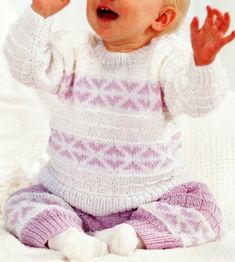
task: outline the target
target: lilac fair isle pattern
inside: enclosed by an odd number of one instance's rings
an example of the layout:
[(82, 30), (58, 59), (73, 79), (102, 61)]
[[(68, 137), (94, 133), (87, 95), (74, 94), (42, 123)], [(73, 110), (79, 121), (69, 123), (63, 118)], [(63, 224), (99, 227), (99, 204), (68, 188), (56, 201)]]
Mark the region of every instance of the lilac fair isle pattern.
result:
[[(51, 130), (47, 151), (50, 159), (45, 167), (40, 171), (39, 182), (52, 192), (65, 200), (72, 205), (94, 215), (103, 215), (135, 208), (147, 201), (153, 201), (176, 185), (188, 181), (184, 168), (181, 164), (181, 133), (176, 124), (166, 120), (165, 112), (166, 108), (161, 87), (157, 79), (140, 81), (115, 79), (115, 77), (99, 78), (77, 71), (69, 75), (65, 74), (61, 82), (61, 88), (57, 94), (59, 101), (58, 107), (55, 108), (53, 116), (50, 122)], [(108, 182), (111, 187), (103, 187)], [(126, 183), (127, 178), (132, 181)]]
[(199, 183), (192, 182), (187, 184), (179, 185), (172, 190), (165, 194), (156, 202), (149, 203), (141, 206), (134, 212), (130, 218), (129, 224), (135, 227), (138, 234), (144, 241), (147, 249), (161, 249), (179, 247), (186, 247), (193, 246), (213, 241), (219, 238), (221, 230), (221, 221), (222, 219), (221, 212), (214, 198), (208, 189), (206, 185)]
[(62, 101), (68, 103), (86, 105), (93, 106), (97, 106), (109, 109), (116, 109), (128, 111), (134, 111), (138, 112), (145, 111), (160, 112), (163, 108), (163, 103), (161, 87), (159, 83), (146, 82), (142, 84), (135, 82), (113, 80), (96, 78), (91, 78), (84, 76), (78, 76), (76, 74), (72, 74), (68, 75), (65, 75), (62, 81), (62, 85), (65, 87), (63, 91), (57, 95)]
[[(81, 230), (81, 220), (74, 210), (78, 209), (94, 218), (98, 222), (95, 217), (106, 220), (106, 216), (132, 210), (130, 221), (145, 241), (147, 248), (160, 248), (191, 245), (205, 242), (216, 238), (219, 230), (217, 216), (218, 211), (212, 199), (205, 197), (207, 190), (203, 187), (197, 193), (183, 192), (178, 195), (179, 186), (193, 180), (181, 159), (181, 135), (177, 117), (182, 113), (198, 117), (210, 112), (218, 107), (229, 90), (229, 84), (226, 75), (218, 60), (207, 66), (196, 67), (191, 46), (185, 43), (174, 34), (154, 38), (147, 46), (127, 53), (110, 52), (106, 49), (102, 40), (92, 33), (74, 33), (67, 31), (51, 32), (53, 18), (44, 19), (29, 7), (12, 26), (5, 42), (4, 50), (12, 75), (22, 83), (55, 95), (56, 101), (50, 123), (51, 132), (48, 148), (49, 161), (39, 170), (38, 180), (41, 185), (13, 195), (7, 202), (5, 213), (5, 223), (7, 228), (23, 242), (33, 246), (44, 247), (48, 238), (74, 225)], [(168, 193), (175, 187), (175, 194)], [(111, 215), (106, 221), (113, 220)], [(216, 231), (213, 236), (211, 228)], [(126, 216), (122, 215), (123, 221)]]
[(57, 234), (64, 231), (69, 227), (75, 227), (81, 230), (81, 219), (74, 213), (72, 208), (62, 199), (49, 193), (42, 185), (36, 185), (19, 191), (13, 194), (7, 201), (4, 212), (4, 219), (5, 225), (10, 232), (19, 238), (19, 240), (27, 245), (35, 247), (45, 247), (48, 240)]
[(191, 182), (176, 187), (165, 194), (156, 201), (140, 206), (139, 208), (103, 216), (94, 216), (86, 213), (74, 207), (69, 206), (65, 201), (49, 192), (42, 186), (38, 185), (18, 191), (8, 199), (4, 214), (5, 223), (10, 231), (15, 235), (24, 243), (31, 246), (40, 247), (45, 247), (47, 241), (53, 236), (73, 226), (84, 232), (90, 233), (112, 227), (118, 224), (127, 223), (133, 226), (139, 236), (144, 242), (147, 249), (161, 249), (193, 246), (216, 240), (220, 236), (221, 226), (221, 214), (215, 200), (204, 184)]
[(49, 147), (48, 151), (62, 161), (65, 159), (73, 165), (79, 164), (79, 167), (89, 169), (92, 167), (98, 169), (106, 169), (108, 173), (110, 169), (121, 172), (141, 172), (139, 173), (147, 172), (159, 172), (159, 170), (163, 170), (169, 168), (173, 163), (181, 148), (181, 135), (179, 131), (171, 137), (168, 143), (157, 143), (152, 145), (148, 145), (141, 144), (137, 145), (125, 144), (120, 145), (112, 143), (96, 142), (90, 139), (82, 140), (73, 135), (54, 129), (52, 129), (50, 138), (49, 139)]

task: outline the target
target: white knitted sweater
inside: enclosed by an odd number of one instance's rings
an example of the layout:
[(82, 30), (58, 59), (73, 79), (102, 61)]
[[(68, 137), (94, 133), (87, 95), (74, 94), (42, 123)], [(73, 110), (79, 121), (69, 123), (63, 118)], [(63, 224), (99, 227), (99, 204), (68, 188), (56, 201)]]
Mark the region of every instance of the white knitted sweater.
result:
[(130, 209), (154, 200), (178, 184), (191, 180), (187, 170), (181, 162), (181, 134), (176, 121), (177, 116), (183, 113), (196, 117), (202, 116), (218, 107), (228, 91), (228, 81), (225, 73), (218, 60), (209, 66), (199, 67), (195, 66), (191, 47), (173, 34), (153, 39), (149, 45), (129, 53), (108, 52), (101, 41), (97, 36), (91, 33), (59, 32), (51, 33), (53, 17), (45, 19), (28, 7), (23, 14), (11, 27), (4, 46), (4, 50), (12, 75), (19, 81), (27, 85), (55, 94), (58, 101), (51, 120), (51, 132), (48, 148), (49, 160), (39, 173), (39, 180), (47, 189), (83, 211), (95, 215), (105, 215)]

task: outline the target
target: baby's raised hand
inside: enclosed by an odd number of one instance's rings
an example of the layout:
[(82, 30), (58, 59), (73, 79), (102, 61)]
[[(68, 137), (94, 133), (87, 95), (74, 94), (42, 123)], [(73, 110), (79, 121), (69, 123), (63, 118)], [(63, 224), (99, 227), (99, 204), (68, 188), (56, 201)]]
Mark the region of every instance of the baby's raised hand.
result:
[(199, 27), (199, 21), (197, 17), (192, 20), (191, 27), (191, 36), (192, 46), (194, 53), (195, 64), (199, 66), (207, 65), (213, 62), (217, 54), (221, 48), (230, 42), (235, 39), (235, 30), (230, 35), (226, 36), (225, 35), (229, 28), (230, 24), (230, 16), (227, 12), (223, 15), (218, 9), (212, 9), (209, 5), (207, 8), (208, 13), (204, 24), (200, 30)]
[(70, 0), (33, 0), (31, 6), (34, 11), (45, 18), (50, 16), (60, 11), (61, 10), (70, 3)]

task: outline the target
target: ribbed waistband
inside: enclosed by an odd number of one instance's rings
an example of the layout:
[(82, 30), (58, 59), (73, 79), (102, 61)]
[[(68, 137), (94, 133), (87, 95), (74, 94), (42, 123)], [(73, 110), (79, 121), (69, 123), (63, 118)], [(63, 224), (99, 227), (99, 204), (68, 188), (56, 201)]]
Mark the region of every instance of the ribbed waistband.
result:
[[(123, 190), (113, 191), (112, 193), (112, 185), (110, 182), (109, 186), (105, 185), (106, 191), (98, 180), (96, 185), (89, 184), (89, 180), (80, 181), (80, 183), (73, 182), (73, 176), (70, 180), (51, 168), (50, 166), (46, 165), (39, 174), (39, 182), (49, 191), (67, 201), (70, 205), (79, 209), (89, 214), (99, 216), (108, 215), (113, 213), (122, 212), (130, 209), (139, 207), (141, 205), (158, 199), (169, 190), (180, 184), (191, 181), (193, 180), (183, 171), (179, 174), (170, 176), (150, 186), (145, 185), (145, 186), (135, 192), (129, 190), (130, 185), (125, 183), (118, 186)], [(92, 186), (92, 185), (96, 187), (96, 191)]]

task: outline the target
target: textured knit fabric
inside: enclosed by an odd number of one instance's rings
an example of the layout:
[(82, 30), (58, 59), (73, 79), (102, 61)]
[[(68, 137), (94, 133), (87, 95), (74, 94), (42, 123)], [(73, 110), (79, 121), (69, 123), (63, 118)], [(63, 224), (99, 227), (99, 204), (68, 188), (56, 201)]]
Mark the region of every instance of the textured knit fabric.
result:
[(121, 223), (127, 223), (133, 226), (139, 236), (144, 242), (147, 249), (160, 249), (193, 246), (215, 240), (219, 237), (221, 229), (221, 213), (213, 197), (206, 186), (200, 183), (187, 183), (176, 187), (161, 197), (157, 201), (142, 205), (139, 208), (126, 211), (98, 217), (87, 214), (76, 208), (72, 208), (62, 199), (53, 195), (40, 185), (36, 185), (19, 191), (12, 195), (7, 202), (4, 214), (5, 223), (10, 231), (14, 234), (24, 243), (30, 246), (41, 247), (45, 247), (46, 243), (50, 238), (72, 226), (76, 227), (81, 231), (90, 233), (112, 227)]
[[(235, 256), (235, 209), (234, 205), (235, 193), (235, 155), (234, 151), (235, 147), (235, 93), (230, 95), (219, 109), (203, 118), (195, 119), (186, 116), (182, 118), (184, 154), (187, 158), (187, 162), (192, 166), (191, 171), (194, 177), (198, 180), (202, 180), (207, 184), (219, 203), (221, 209), (223, 213), (223, 229), (219, 240), (207, 244), (189, 248), (182, 248), (159, 250), (136, 250), (132, 256), (125, 258), (111, 254), (97, 260), (100, 262), (108, 262), (106, 261), (119, 262), (125, 260), (129, 262), (145, 261), (148, 262), (175, 262), (179, 261), (202, 262), (230, 262), (234, 260)], [(32, 172), (33, 167), (32, 163), (37, 163), (38, 158), (46, 148), (46, 139), (48, 132), (41, 130), (41, 139), (43, 136), (43, 143), (39, 143), (39, 134), (32, 134), (27, 138), (28, 133), (23, 133), (25, 126), (21, 125), (22, 132), (20, 136), (22, 140), (21, 145), (25, 142), (25, 147), (14, 148), (14, 152), (11, 152), (12, 159), (16, 154), (19, 162), (14, 162), (14, 166), (7, 169), (1, 169), (0, 174), (6, 173), (5, 180), (13, 173), (17, 178), (10, 181), (6, 181), (5, 187), (0, 188), (0, 205), (2, 209), (5, 204), (5, 199), (19, 188), (19, 181), (25, 186), (30, 186), (29, 182), (25, 184), (25, 177), (33, 178), (36, 171)], [(33, 249), (22, 244), (8, 232), (2, 228), (3, 221), (0, 213), (0, 255), (1, 261), (13, 262), (38, 261), (36, 262), (53, 261), (64, 262), (63, 255), (59, 252), (55, 252), (44, 249)], [(30, 109), (31, 120), (37, 119), (33, 110), (35, 105), (31, 104)], [(18, 105), (15, 109), (14, 116), (18, 116), (22, 118), (20, 107)], [(5, 142), (13, 144), (12, 140), (12, 136), (9, 132)], [(6, 152), (4, 151), (1, 159), (2, 161), (6, 160)], [(26, 165), (28, 169), (22, 170)], [(5, 114), (9, 116), (11, 111)], [(18, 171), (14, 170), (17, 165)]]
[(179, 39), (173, 34), (154, 39), (147, 46), (128, 53), (113, 53), (106, 50), (102, 41), (92, 33), (82, 34), (67, 32), (58, 32), (51, 34), (52, 17), (44, 19), (28, 8), (10, 29), (4, 48), (12, 75), (24, 84), (55, 94), (57, 98), (57, 103), (50, 123), (51, 131), (48, 148), (50, 159), (41, 170), (39, 174), (39, 181), (46, 189), (75, 207), (89, 214), (102, 216), (135, 208), (156, 200), (175, 186), (191, 180), (181, 160), (181, 134), (175, 118), (183, 113), (196, 117), (202, 116), (218, 107), (227, 93), (228, 82), (224, 71), (218, 60), (209, 66), (195, 67), (191, 47)]

